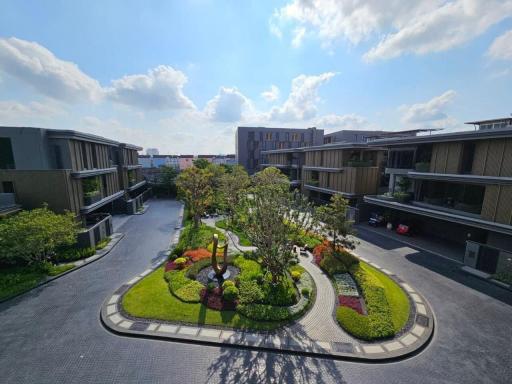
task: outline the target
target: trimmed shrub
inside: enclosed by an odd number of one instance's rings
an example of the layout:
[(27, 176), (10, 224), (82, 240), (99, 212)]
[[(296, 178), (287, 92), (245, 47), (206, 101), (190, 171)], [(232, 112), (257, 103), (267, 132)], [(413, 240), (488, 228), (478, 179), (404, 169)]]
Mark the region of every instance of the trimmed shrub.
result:
[(359, 259), (351, 253), (348, 251), (344, 249), (343, 249), (336, 252), (336, 256), (346, 267), (348, 269), (355, 265), (359, 263)]
[(251, 304), (239, 304), (236, 309), (242, 314), (247, 317), (254, 320), (265, 321), (282, 321), (291, 318), (291, 314), (287, 307), (278, 307), (270, 305), (264, 304)]
[(224, 300), (231, 302), (233, 302), (238, 298), (239, 292), (238, 288), (237, 288), (233, 285), (231, 286), (227, 286), (227, 287), (223, 289), (223, 291), (222, 295)]
[(292, 271), (291, 274), (292, 279), (295, 281), (296, 281), (300, 280), (301, 274), (301, 272), (297, 271)]
[(308, 288), (302, 288), (301, 291), (302, 295), (307, 296), (309, 296), (311, 292), (312, 291)]
[(216, 284), (212, 282), (208, 283), (207, 287), (207, 291), (210, 292), (211, 292), (216, 288), (217, 288)]
[(240, 282), (239, 291), (239, 299), (240, 303), (245, 304), (253, 303), (254, 302), (258, 302), (262, 300), (264, 296), (263, 292), (256, 281), (252, 280), (248, 281), (244, 281)]
[(201, 301), (200, 293), (202, 289), (204, 289), (203, 285), (197, 281), (191, 281), (191, 282), (180, 288), (174, 293), (176, 297), (185, 302), (193, 303), (197, 303)]
[(180, 257), (174, 260), (174, 264), (176, 265), (178, 269), (183, 269), (185, 265), (187, 262), (187, 258), (183, 257)]
[(222, 285), (222, 289), (226, 289), (227, 287), (231, 287), (235, 286), (235, 283), (234, 282), (230, 280), (225, 280), (227, 281), (224, 281)]
[(263, 303), (276, 306), (287, 306), (295, 304), (298, 300), (298, 293), (293, 283), (290, 278), (284, 278), (275, 285), (268, 281), (264, 282), (262, 289), (264, 296), (262, 300)]
[(243, 256), (239, 256), (233, 260), (233, 264), (240, 269), (241, 273), (237, 276), (237, 280), (241, 282), (243, 281), (254, 280), (264, 275), (263, 274), (261, 265), (256, 262), (257, 261), (247, 259)]
[(323, 257), (319, 265), (327, 274), (331, 276), (337, 273), (343, 273), (347, 272), (347, 268), (345, 264), (334, 255), (330, 252), (325, 252)]
[(203, 259), (210, 259), (211, 257), (211, 252), (206, 249), (202, 248), (197, 248), (199, 249), (188, 250), (184, 252), (182, 256), (190, 258), (193, 262), (196, 262)]

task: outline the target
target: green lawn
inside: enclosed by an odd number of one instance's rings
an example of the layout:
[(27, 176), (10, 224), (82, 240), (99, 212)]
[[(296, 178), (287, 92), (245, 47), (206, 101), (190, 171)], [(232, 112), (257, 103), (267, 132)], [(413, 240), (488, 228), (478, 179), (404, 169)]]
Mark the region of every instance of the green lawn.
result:
[(232, 228), (228, 227), (226, 219), (216, 221), (215, 225), (220, 228), (231, 231), (232, 232), (239, 238), (239, 242), (241, 246), (252, 246), (251, 242), (247, 237), (245, 233), (238, 228), (234, 227)]
[(0, 300), (4, 300), (29, 290), (36, 286), (45, 279), (46, 276), (55, 276), (75, 267), (69, 264), (68, 264), (47, 267), (47, 269), (34, 267), (11, 267), (0, 270)]
[(359, 338), (366, 340), (374, 340), (392, 337), (404, 327), (408, 319), (410, 310), (409, 301), (407, 296), (400, 286), (385, 274), (365, 263), (361, 261), (358, 265), (351, 267), (351, 273), (362, 290), (368, 313), (368, 315), (361, 315), (350, 308), (343, 306), (337, 307), (336, 317), (341, 326), (349, 333)]
[(194, 228), (192, 223), (188, 223), (183, 229), (180, 235), (180, 238), (176, 248), (182, 251), (188, 249), (207, 248), (210, 243), (212, 243), (212, 238), (214, 234), (217, 234), (221, 243), (225, 241), (225, 237), (224, 234), (212, 227), (202, 224), (196, 229)]
[(287, 322), (270, 322), (254, 321), (240, 315), (234, 311), (218, 311), (212, 310), (200, 303), (184, 303), (169, 292), (168, 286), (163, 277), (164, 271), (164, 267), (162, 266), (139, 282), (129, 290), (123, 298), (122, 304), (125, 311), (129, 314), (136, 317), (159, 320), (183, 322), (202, 325), (217, 325), (235, 328), (259, 330), (271, 330), (280, 327)]

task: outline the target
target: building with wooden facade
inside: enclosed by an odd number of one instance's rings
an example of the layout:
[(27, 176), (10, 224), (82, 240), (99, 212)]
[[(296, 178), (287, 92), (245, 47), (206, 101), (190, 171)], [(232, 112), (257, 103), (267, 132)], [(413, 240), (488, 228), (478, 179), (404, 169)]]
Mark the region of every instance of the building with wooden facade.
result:
[(374, 141), (369, 145), (388, 148), (386, 173), (389, 177), (388, 193), (380, 195), (368, 194), (364, 199), (367, 203), (393, 214), (395, 221), (407, 221), (421, 232), (460, 244), (465, 249), (464, 264), (490, 274), (503, 272), (512, 273), (512, 118), (490, 120), (470, 122), (478, 129), (471, 131), (429, 135), (406, 138), (393, 138)]
[[(117, 211), (134, 213), (140, 208), (145, 191), (145, 182), (142, 177), (138, 163), (138, 152), (142, 148), (97, 136), (69, 130), (56, 130), (37, 128), (13, 127), (0, 127), (0, 195), (5, 200), (7, 196), (19, 207), (29, 209), (40, 207), (45, 203), (56, 212), (71, 211), (84, 224), (84, 228), (94, 227), (99, 221), (109, 217), (110, 213)], [(107, 225), (100, 235), (95, 235), (97, 240), (102, 237), (103, 232), (111, 232), (111, 225)]]

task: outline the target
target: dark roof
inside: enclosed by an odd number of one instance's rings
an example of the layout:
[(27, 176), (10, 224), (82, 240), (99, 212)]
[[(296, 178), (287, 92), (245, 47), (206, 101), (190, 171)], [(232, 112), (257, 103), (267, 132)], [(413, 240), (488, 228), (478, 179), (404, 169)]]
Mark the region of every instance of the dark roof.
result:
[(508, 128), (479, 130), (463, 131), (448, 133), (418, 136), (391, 138), (387, 138), (375, 140), (368, 143), (371, 146), (389, 146), (426, 143), (459, 141), (464, 140), (477, 140), (512, 137), (512, 127)]
[(195, 156), (191, 155), (179, 155), (180, 158), (192, 158)]
[(366, 149), (377, 150), (381, 149), (384, 150), (384, 148), (375, 148), (375, 146), (369, 146), (368, 143), (356, 142), (357, 143), (340, 142), (332, 143), (315, 146), (302, 147), (298, 148), (282, 149), (262, 151), (261, 154), (286, 153), (301, 152), (316, 151), (321, 150), (344, 149)]
[(512, 117), (505, 117), (503, 118), (499, 118), (486, 120), (482, 120), (476, 121), (467, 122), (464, 124), (470, 124), (477, 125), (489, 123), (508, 122), (510, 123), (508, 124), (512, 124)]

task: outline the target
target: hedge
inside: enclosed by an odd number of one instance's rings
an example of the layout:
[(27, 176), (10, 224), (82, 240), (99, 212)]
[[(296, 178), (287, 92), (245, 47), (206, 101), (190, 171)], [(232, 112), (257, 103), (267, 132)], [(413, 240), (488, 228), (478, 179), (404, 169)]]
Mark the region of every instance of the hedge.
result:
[(386, 275), (364, 263), (360, 261), (359, 265), (355, 265), (349, 270), (361, 289), (365, 300), (368, 315), (361, 315), (352, 309), (344, 306), (337, 307), (336, 317), (341, 326), (348, 332), (354, 336), (366, 340), (373, 340), (391, 337), (401, 330), (407, 321), (409, 313), (409, 302), (407, 296), (399, 286)]

